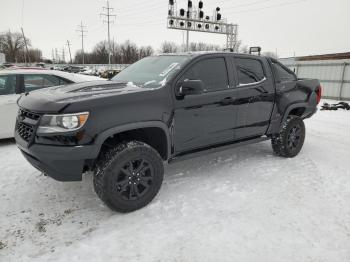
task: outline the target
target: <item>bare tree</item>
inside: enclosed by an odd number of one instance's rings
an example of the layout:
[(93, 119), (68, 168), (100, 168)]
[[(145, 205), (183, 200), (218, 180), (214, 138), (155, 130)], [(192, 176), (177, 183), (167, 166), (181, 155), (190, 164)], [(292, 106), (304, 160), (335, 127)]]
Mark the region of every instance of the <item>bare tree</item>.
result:
[(21, 62), (24, 57), (25, 56), (29, 57), (30, 61), (33, 62), (38, 62), (42, 61), (42, 51), (39, 49), (29, 49), (27, 54), (25, 49), (23, 49), (18, 52), (19, 60), (16, 61)]
[(139, 59), (141, 59), (148, 56), (151, 56), (154, 52), (153, 48), (150, 46), (142, 46), (141, 48), (140, 46), (139, 53)]
[(161, 50), (159, 50), (163, 53), (177, 53), (179, 49), (180, 50), (179, 46), (175, 43), (174, 42), (164, 41), (161, 45)]
[[(123, 64), (130, 64), (135, 62), (141, 58), (152, 54), (153, 50), (151, 46), (143, 47), (139, 49), (136, 44), (128, 40), (119, 46), (115, 41), (111, 42), (112, 63)], [(85, 63), (88, 64), (108, 64), (108, 41), (102, 41), (97, 43), (91, 53), (85, 51)], [(75, 56), (74, 63), (82, 63), (82, 52), (77, 52)]]
[[(4, 53), (6, 57), (6, 61), (11, 62), (19, 62), (23, 61), (23, 51), (21, 54), (21, 50), (23, 50), (25, 46), (25, 41), (21, 33), (16, 32), (12, 34), (9, 30), (8, 32), (1, 34), (0, 35), (0, 52)], [(30, 45), (30, 43), (29, 39), (26, 39), (28, 45)]]
[(193, 42), (191, 43), (190, 44), (190, 51), (219, 51), (223, 48), (218, 45), (209, 44), (202, 42), (197, 43)]
[(108, 42), (106, 41), (100, 41), (100, 42), (96, 44), (91, 54), (91, 58), (93, 61), (93, 63), (100, 64), (108, 63)]
[[(82, 64), (83, 62), (83, 54), (81, 50), (79, 50), (75, 55), (74, 59), (74, 63), (78, 64)], [(91, 53), (84, 52), (84, 63), (86, 64), (90, 64), (95, 62), (91, 59), (92, 57)]]
[(124, 42), (120, 47), (122, 62), (122, 63), (126, 64), (130, 64), (136, 62), (139, 58), (137, 45), (133, 43), (128, 40)]

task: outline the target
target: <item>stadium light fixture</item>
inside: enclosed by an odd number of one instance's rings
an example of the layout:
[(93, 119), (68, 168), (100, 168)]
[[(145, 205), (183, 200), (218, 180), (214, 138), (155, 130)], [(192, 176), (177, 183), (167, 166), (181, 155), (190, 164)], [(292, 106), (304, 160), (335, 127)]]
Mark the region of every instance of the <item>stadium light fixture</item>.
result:
[(238, 24), (228, 23), (226, 19), (222, 17), (221, 10), (220, 6), (215, 8), (213, 16), (204, 15), (203, 7), (204, 5), (203, 1), (198, 2), (197, 9), (191, 0), (187, 0), (187, 11), (183, 8), (177, 9), (177, 0), (169, 0), (168, 11), (167, 24), (167, 28), (171, 29), (182, 30), (187, 31), (187, 35), (186, 50), (189, 51), (189, 31), (203, 32), (210, 33), (221, 34), (226, 35), (226, 48), (232, 50), (237, 40), (238, 28)]

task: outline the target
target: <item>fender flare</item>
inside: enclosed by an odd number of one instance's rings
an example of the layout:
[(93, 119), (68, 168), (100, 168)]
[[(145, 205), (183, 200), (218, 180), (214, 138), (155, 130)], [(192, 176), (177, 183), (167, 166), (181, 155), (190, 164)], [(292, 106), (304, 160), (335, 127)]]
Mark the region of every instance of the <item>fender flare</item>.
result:
[(309, 108), (309, 107), (308, 103), (304, 102), (300, 103), (296, 103), (291, 105), (287, 107), (283, 116), (282, 120), (280, 124), (281, 125), (285, 122), (289, 114), (293, 109), (298, 108), (305, 108), (305, 109)]
[(140, 122), (130, 123), (107, 129), (101, 133), (96, 137), (95, 144), (97, 147), (97, 155), (99, 154), (102, 145), (107, 138), (113, 135), (127, 131), (136, 130), (134, 129), (151, 128), (159, 128), (163, 130), (166, 136), (167, 142), (167, 157), (165, 158), (169, 159), (171, 155), (171, 141), (170, 132), (168, 127), (164, 122), (160, 121), (142, 121), (144, 122)]

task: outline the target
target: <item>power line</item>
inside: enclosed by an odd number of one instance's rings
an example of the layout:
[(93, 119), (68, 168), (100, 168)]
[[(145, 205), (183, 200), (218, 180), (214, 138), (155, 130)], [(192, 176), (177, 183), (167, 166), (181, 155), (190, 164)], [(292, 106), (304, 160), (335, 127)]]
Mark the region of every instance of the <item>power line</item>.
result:
[[(274, 5), (265, 6), (257, 8), (252, 8), (244, 10), (230, 12), (231, 14), (234, 13), (245, 13), (263, 10), (272, 8), (277, 7), (285, 6), (293, 4), (302, 3), (300, 2), (305, 2), (308, 0), (303, 0), (295, 1), (296, 0), (285, 3), (273, 4)], [(161, 16), (155, 19), (151, 19), (146, 21), (145, 20), (141, 21), (137, 21), (137, 17), (132, 20), (136, 22), (137, 23), (133, 23), (123, 24), (123, 26), (135, 26), (144, 25), (147, 23), (148, 26), (153, 26), (157, 25), (157, 22), (161, 20)], [(266, 0), (262, 1), (260, 0), (258, 1), (252, 2), (250, 3), (233, 6), (226, 8), (225, 9), (226, 12), (236, 8), (239, 7), (244, 7), (254, 5), (262, 4), (268, 2), (273, 1), (275, 0)], [(161, 9), (157, 8), (157, 10), (163, 12)], [(231, 0), (226, 1), (231, 3)]]
[(110, 24), (115, 22), (111, 20), (111, 17), (114, 18), (117, 16), (113, 14), (110, 13), (114, 10), (109, 5), (109, 1), (107, 1), (107, 6), (102, 8), (106, 12), (99, 15), (107, 18), (107, 22), (106, 20), (103, 20), (104, 23), (107, 23), (108, 29), (108, 60), (109, 66), (111, 63), (111, 51), (110, 34)]
[(258, 8), (244, 10), (235, 12), (230, 12), (232, 13), (236, 13), (234, 14), (240, 13), (244, 13), (258, 11), (272, 8), (276, 7), (280, 7), (289, 5), (296, 4), (308, 1), (309, 0), (299, 0), (297, 1), (292, 1), (284, 3), (283, 3), (272, 5), (267, 6)]
[[(154, 14), (159, 14), (163, 12), (162, 8), (165, 6), (162, 4), (157, 4), (154, 6), (147, 6), (147, 8), (142, 8), (142, 10), (139, 9), (139, 4), (137, 9), (131, 9), (129, 12), (121, 11), (122, 16), (123, 15), (127, 14), (129, 16), (130, 14), (134, 15), (133, 20), (139, 22), (138, 19), (143, 19), (143, 17), (138, 17), (138, 14), (144, 14), (147, 9), (153, 10), (157, 10)], [(277, 1), (275, 0), (258, 0), (253, 2), (247, 3), (243, 3), (231, 6), (227, 5), (224, 9), (227, 11), (225, 12), (235, 9), (239, 8), (239, 9), (255, 5), (259, 5), (267, 3), (273, 1)], [(260, 10), (287, 5), (288, 5), (301, 2), (308, 0), (303, 0), (299, 1), (296, 1), (284, 3), (274, 4), (269, 6), (263, 7), (244, 10), (239, 10), (232, 13), (242, 13)], [(224, 0), (219, 2), (216, 4), (232, 3), (232, 0)], [(148, 22), (152, 22), (159, 21), (159, 20), (153, 19), (148, 21)]]
[[(157, 2), (146, 1), (140, 4), (140, 2), (138, 2), (136, 6), (133, 6), (133, 9), (129, 9), (129, 8), (125, 11), (122, 12), (129, 13), (131, 11), (140, 9), (138, 10), (141, 10), (143, 12), (148, 9), (153, 8), (159, 7), (160, 6), (167, 5), (167, 0), (165, 0), (161, 3), (163, 4), (159, 4), (159, 0), (155, 1)], [(134, 8), (137, 7), (137, 9)]]
[(275, 1), (273, 0), (258, 0), (260, 1), (255, 1), (250, 3), (240, 4), (232, 6), (227, 7), (229, 8), (240, 8), (248, 6), (256, 5), (268, 2)]
[(86, 37), (87, 30), (86, 29), (85, 30), (86, 26), (84, 26), (82, 20), (80, 25), (78, 25), (78, 26), (79, 29), (75, 30), (80, 33), (80, 35), (82, 42), (82, 64), (85, 64), (84, 45), (84, 37)]
[[(121, 10), (121, 14), (123, 15), (128, 14), (126, 15), (133, 14), (137, 14), (135, 15), (143, 14), (147, 11), (155, 10), (162, 11), (161, 8), (166, 6), (167, 4), (165, 0), (162, 4), (159, 4), (159, 2), (155, 3), (154, 2), (151, 6), (148, 1), (143, 8), (139, 3), (136, 7), (138, 8), (136, 8), (125, 10)], [(233, 8), (238, 8), (255, 5), (255, 4), (259, 4), (274, 1), (276, 0), (259, 0), (249, 3), (244, 3), (231, 6), (227, 6), (229, 7), (224, 9)], [(224, 3), (232, 3), (232, 0), (222, 0), (224, 1), (216, 2), (216, 6)], [(136, 19), (139, 17), (135, 17), (132, 19)]]

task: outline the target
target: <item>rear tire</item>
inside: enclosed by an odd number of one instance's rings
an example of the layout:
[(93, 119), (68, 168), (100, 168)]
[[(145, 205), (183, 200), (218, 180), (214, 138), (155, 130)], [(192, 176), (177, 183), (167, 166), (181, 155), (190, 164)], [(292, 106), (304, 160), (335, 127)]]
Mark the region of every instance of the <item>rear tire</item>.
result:
[(101, 156), (97, 162), (93, 180), (95, 192), (104, 203), (113, 210), (120, 212), (131, 212), (146, 206), (157, 194), (162, 184), (164, 171), (163, 162), (157, 151), (145, 143), (136, 141), (121, 143), (109, 150), (101, 153)]
[(301, 150), (304, 143), (305, 135), (305, 126), (303, 121), (300, 117), (296, 116), (288, 116), (288, 117), (284, 124), (283, 124), (279, 134), (274, 135), (271, 140), (274, 153), (279, 156), (290, 158), (295, 157)]

